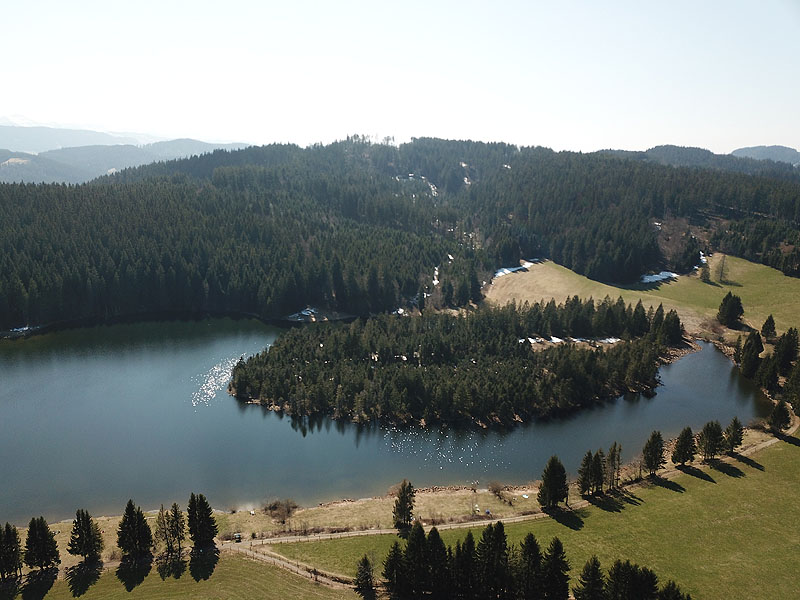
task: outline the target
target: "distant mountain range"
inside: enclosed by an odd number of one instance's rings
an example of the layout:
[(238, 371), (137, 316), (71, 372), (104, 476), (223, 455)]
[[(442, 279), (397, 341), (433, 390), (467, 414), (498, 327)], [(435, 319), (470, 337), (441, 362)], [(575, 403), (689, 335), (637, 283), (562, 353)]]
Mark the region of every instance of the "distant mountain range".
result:
[(31, 153), (38, 153), (61, 148), (92, 145), (139, 144), (140, 140), (134, 137), (120, 136), (107, 133), (87, 130), (65, 129), (41, 126), (30, 126), (0, 125), (0, 147), (13, 151)]
[[(751, 157), (742, 152), (752, 149), (741, 149), (733, 152), (741, 154), (717, 154), (705, 149), (693, 147), (684, 147), (672, 145), (662, 145), (643, 151), (605, 150), (600, 152), (623, 158), (679, 167), (690, 167), (719, 170), (766, 176), (800, 178), (800, 168), (794, 167), (790, 161), (780, 161), (767, 157), (761, 158)], [(784, 149), (797, 152), (788, 148)]]
[(218, 149), (234, 150), (249, 146), (243, 143), (225, 144), (213, 144), (191, 139), (180, 139), (141, 145), (133, 138), (122, 137), (100, 132), (38, 127), (0, 126), (0, 182), (63, 183), (81, 183), (115, 171), (160, 161), (182, 158), (214, 151)]
[(800, 164), (800, 152), (793, 148), (776, 145), (771, 146), (756, 146), (737, 149), (731, 152), (732, 155), (739, 157), (746, 157), (759, 160), (770, 160), (778, 162), (784, 162), (796, 165)]

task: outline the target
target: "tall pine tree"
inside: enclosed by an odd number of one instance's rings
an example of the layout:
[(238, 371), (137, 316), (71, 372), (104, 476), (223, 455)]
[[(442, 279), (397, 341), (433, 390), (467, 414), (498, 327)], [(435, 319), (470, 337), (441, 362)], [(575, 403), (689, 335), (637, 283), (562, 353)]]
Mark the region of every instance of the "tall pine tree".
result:
[(76, 517), (73, 522), (71, 534), (67, 549), (70, 554), (82, 556), (85, 559), (97, 559), (102, 551), (104, 543), (102, 537), (99, 526), (91, 517), (87, 511), (79, 508), (76, 513)]
[(135, 506), (131, 498), (129, 499), (118, 528), (117, 543), (123, 554), (133, 559), (143, 558), (150, 555), (153, 545), (152, 532), (140, 507)]

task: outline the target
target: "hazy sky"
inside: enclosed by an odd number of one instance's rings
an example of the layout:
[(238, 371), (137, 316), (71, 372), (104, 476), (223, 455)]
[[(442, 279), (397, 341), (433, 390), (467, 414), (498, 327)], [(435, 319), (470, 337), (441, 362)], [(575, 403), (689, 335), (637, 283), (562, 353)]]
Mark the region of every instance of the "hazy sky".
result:
[(800, 148), (800, 0), (539, 1), (493, 2), (291, 1), (51, 1), (7, 1), (0, 9), (0, 116), (22, 115), (39, 122), (112, 131), (128, 131), (220, 141), (315, 143), (339, 139), (353, 133), (395, 137), (399, 141), (421, 136), (505, 141), (519, 144), (588, 151), (604, 148), (644, 149), (662, 143), (705, 147), (721, 153), (746, 145), (779, 144)]

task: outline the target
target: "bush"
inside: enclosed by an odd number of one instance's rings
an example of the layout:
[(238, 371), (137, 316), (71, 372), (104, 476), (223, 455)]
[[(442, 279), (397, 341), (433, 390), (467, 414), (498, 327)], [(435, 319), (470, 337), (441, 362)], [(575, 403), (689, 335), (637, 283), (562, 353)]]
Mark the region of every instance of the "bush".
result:
[(264, 511), (268, 514), (275, 520), (283, 524), (289, 519), (298, 507), (298, 504), (292, 499), (287, 498), (283, 500), (273, 500), (264, 507)]

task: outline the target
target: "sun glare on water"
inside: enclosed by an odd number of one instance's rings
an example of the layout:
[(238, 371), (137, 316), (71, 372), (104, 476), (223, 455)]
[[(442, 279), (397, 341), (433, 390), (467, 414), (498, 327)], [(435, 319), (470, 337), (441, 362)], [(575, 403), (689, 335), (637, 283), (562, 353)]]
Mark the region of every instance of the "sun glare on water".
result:
[(238, 357), (233, 357), (224, 360), (215, 365), (205, 373), (194, 378), (192, 383), (196, 383), (200, 386), (193, 392), (191, 401), (193, 407), (204, 406), (208, 406), (212, 400), (216, 397), (217, 393), (225, 387), (230, 379), (233, 367), (238, 359)]

